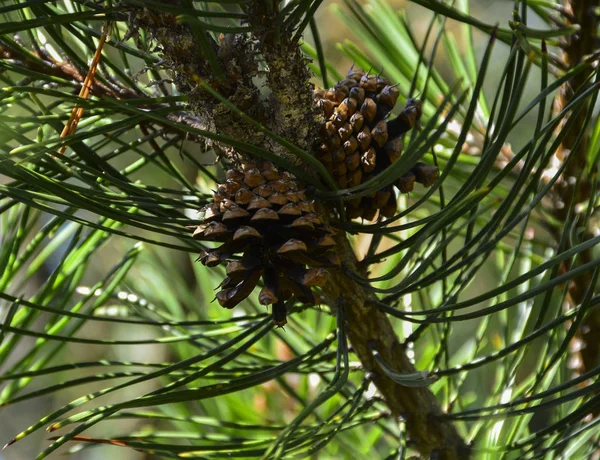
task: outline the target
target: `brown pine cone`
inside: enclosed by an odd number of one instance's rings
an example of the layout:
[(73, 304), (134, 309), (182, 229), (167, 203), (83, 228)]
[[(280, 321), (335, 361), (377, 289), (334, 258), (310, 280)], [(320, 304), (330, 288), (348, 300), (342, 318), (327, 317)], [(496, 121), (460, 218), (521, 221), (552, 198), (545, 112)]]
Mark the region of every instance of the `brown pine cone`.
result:
[(205, 266), (215, 266), (227, 260), (226, 277), (220, 285), (216, 297), (222, 307), (232, 308), (249, 296), (262, 278), (264, 285), (259, 294), (259, 302), (264, 305), (274, 305), (273, 313), (275, 323), (281, 326), (286, 323), (284, 302), (293, 296), (302, 303), (313, 304), (318, 303), (318, 297), (312, 288), (323, 286), (328, 278), (327, 267), (338, 267), (340, 262), (335, 250), (335, 243), (330, 229), (323, 221), (301, 186), (291, 174), (281, 171), (269, 162), (246, 163), (242, 168), (229, 169), (226, 183), (220, 184), (214, 194), (212, 202), (205, 207), (204, 223), (195, 229), (193, 237), (203, 240), (222, 242), (218, 248), (202, 252), (199, 259)]
[[(314, 95), (317, 106), (321, 109), (325, 119), (316, 148), (316, 156), (326, 167), (340, 188), (354, 187), (368, 180), (385, 169), (401, 156), (403, 148), (401, 136), (417, 124), (421, 116), (421, 102), (410, 98), (401, 113), (391, 121), (387, 121), (387, 116), (395, 106), (399, 95), (398, 89), (382, 77), (351, 69), (346, 78), (327, 90), (315, 90)], [(370, 196), (347, 201), (346, 210), (348, 217), (354, 218), (362, 217), (372, 221), (379, 209), (383, 217), (392, 217), (397, 211), (396, 196), (391, 185)], [(395, 185), (401, 192), (406, 193), (413, 190), (415, 181), (429, 187), (437, 178), (439, 174), (437, 168), (420, 163), (397, 181)]]

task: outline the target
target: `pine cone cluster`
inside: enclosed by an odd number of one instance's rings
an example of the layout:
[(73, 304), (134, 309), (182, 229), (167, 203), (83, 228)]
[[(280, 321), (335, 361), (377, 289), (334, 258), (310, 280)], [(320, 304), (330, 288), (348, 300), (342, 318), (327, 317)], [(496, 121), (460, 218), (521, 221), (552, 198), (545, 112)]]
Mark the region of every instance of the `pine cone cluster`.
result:
[[(400, 157), (403, 149), (403, 144), (400, 136), (408, 131), (417, 123), (421, 116), (421, 102), (410, 98), (399, 116), (388, 122), (387, 117), (395, 106), (399, 95), (397, 87), (392, 85), (383, 77), (351, 69), (346, 78), (327, 90), (315, 90), (314, 95), (317, 106), (322, 110), (325, 120), (321, 130), (316, 156), (325, 166), (341, 188), (347, 188), (359, 185), (385, 169)], [(346, 205), (346, 212), (349, 218), (362, 217), (371, 221), (379, 210), (384, 217), (392, 217), (397, 211), (396, 197), (391, 185), (371, 195), (349, 201)], [(415, 181), (429, 187), (434, 183), (439, 174), (438, 168), (419, 162), (406, 174), (399, 178), (395, 185), (401, 192), (406, 193), (413, 190)]]
[(222, 243), (218, 248), (205, 251), (200, 255), (200, 261), (205, 265), (211, 267), (227, 261), (226, 277), (220, 285), (216, 297), (221, 306), (231, 309), (249, 296), (262, 278), (264, 286), (259, 293), (259, 302), (264, 305), (273, 305), (273, 315), (275, 323), (281, 326), (286, 323), (284, 302), (293, 296), (302, 303), (312, 305), (318, 302), (318, 296), (312, 288), (323, 286), (328, 278), (327, 267), (336, 267), (340, 265), (331, 231), (321, 218), (314, 205), (300, 185), (292, 175), (277, 168), (269, 162), (259, 163), (246, 163), (240, 168), (234, 168), (227, 171), (225, 183), (219, 185), (213, 196), (213, 201), (205, 207), (204, 222), (194, 230), (194, 238)]

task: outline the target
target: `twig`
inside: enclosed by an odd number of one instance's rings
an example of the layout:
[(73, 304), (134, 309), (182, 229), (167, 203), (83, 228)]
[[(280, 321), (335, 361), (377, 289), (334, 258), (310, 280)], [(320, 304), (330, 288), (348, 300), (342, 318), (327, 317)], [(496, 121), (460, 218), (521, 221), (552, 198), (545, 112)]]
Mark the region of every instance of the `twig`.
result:
[[(89, 97), (97, 68), (101, 58), (103, 47), (106, 41), (111, 23), (109, 22), (104, 25), (101, 37), (89, 69), (87, 74), (83, 82), (79, 95), (80, 99), (86, 99)], [(74, 134), (77, 128), (79, 122), (85, 109), (76, 104), (73, 109), (71, 115), (64, 128), (60, 136), (62, 138)], [(60, 149), (59, 154), (63, 155), (68, 146), (66, 144)]]
[[(573, 125), (587, 130), (578, 147), (576, 143), (580, 130), (569, 130), (555, 155), (556, 159), (555, 164), (569, 160), (563, 176), (553, 191), (553, 214), (561, 222), (566, 223), (571, 209), (575, 204), (589, 202), (592, 189), (593, 172), (589, 170), (587, 163), (590, 135), (588, 127), (584, 126), (586, 114), (589, 101), (577, 115), (578, 119)], [(568, 0), (565, 5), (566, 18), (577, 22), (581, 27), (581, 32), (576, 36), (570, 36), (564, 47), (563, 58), (566, 68), (572, 68), (581, 62), (585, 57), (596, 50), (596, 45), (598, 21), (592, 10), (600, 4), (600, 0)], [(583, 323), (578, 340), (583, 342), (583, 347), (578, 346), (573, 355), (579, 356), (577, 370), (583, 374), (598, 365), (600, 357), (600, 311), (594, 310), (588, 314)], [(568, 104), (574, 93), (581, 89), (595, 70), (591, 67), (580, 73), (561, 87), (555, 101), (555, 110), (560, 110)], [(576, 305), (581, 304), (592, 279), (592, 273), (587, 271), (570, 282), (565, 308), (569, 309)], [(577, 260), (567, 260), (561, 268), (566, 271), (591, 261), (593, 256), (590, 249), (579, 254)], [(586, 239), (589, 235), (588, 229), (581, 227), (581, 219), (575, 216), (578, 221), (579, 231)], [(562, 227), (554, 232), (558, 242), (563, 231)], [(577, 207), (574, 212), (578, 214)]]

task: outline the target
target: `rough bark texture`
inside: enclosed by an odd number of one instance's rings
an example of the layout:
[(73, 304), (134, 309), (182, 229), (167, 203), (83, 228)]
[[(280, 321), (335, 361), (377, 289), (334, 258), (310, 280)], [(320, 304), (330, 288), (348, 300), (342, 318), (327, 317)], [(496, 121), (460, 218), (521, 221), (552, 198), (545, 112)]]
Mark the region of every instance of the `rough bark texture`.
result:
[[(375, 296), (355, 281), (341, 272), (336, 272), (332, 283), (327, 284), (326, 291), (328, 303), (333, 306), (339, 298), (343, 299), (347, 314), (348, 334), (353, 350), (359, 358), (366, 372), (370, 373), (375, 384), (393, 414), (405, 420), (410, 439), (421, 454), (428, 458), (448, 460), (469, 459), (469, 449), (451, 423), (437, 417), (442, 411), (435, 397), (427, 387), (418, 388), (401, 386), (389, 378), (380, 368), (373, 358), (373, 349), (377, 350), (384, 361), (393, 369), (402, 373), (413, 373), (417, 371), (407, 357), (404, 347), (399, 341), (386, 314), (366, 304), (368, 300), (376, 300)], [(337, 237), (338, 248), (345, 267), (357, 272), (355, 255), (345, 235), (340, 232)]]
[(302, 149), (309, 150), (317, 133), (316, 118), (317, 111), (313, 99), (310, 82), (310, 73), (307, 66), (307, 62), (296, 42), (292, 41), (289, 35), (283, 33), (278, 36), (273, 26), (277, 19), (277, 12), (274, 7), (271, 11), (264, 5), (268, 2), (254, 1), (248, 13), (250, 25), (254, 28), (254, 33), (268, 68), (266, 75), (267, 86), (271, 92), (267, 104), (272, 129), (286, 139), (291, 141)]
[[(161, 49), (164, 67), (171, 71), (180, 90), (188, 94), (193, 114), (217, 132), (263, 147), (289, 158), (289, 153), (249, 125), (240, 122), (240, 118), (225, 106), (202, 91), (195, 82), (196, 76), (210, 83), (239, 108), (282, 137), (308, 151), (317, 135), (318, 120), (305, 59), (296, 43), (291, 40), (291, 34), (277, 36), (274, 27), (276, 11), (266, 7), (263, 1), (250, 1), (248, 20), (255, 30), (252, 37), (237, 35), (225, 36), (215, 47), (216, 53), (227, 77), (227, 82), (215, 80), (195, 45), (191, 31), (161, 12), (160, 16), (146, 9), (136, 12), (135, 26), (148, 30)], [(339, 271), (333, 274), (335, 282), (329, 283), (326, 294), (329, 304), (336, 305), (340, 297), (344, 299), (348, 318), (348, 335), (354, 351), (360, 359), (366, 371), (372, 373), (375, 384), (387, 402), (392, 413), (406, 420), (410, 439), (424, 456), (448, 460), (469, 458), (468, 448), (450, 423), (435, 417), (442, 412), (433, 394), (426, 388), (409, 388), (396, 384), (377, 367), (369, 346), (374, 344), (383, 359), (398, 372), (407, 373), (415, 372), (386, 315), (366, 305), (365, 301), (375, 299), (363, 287)], [(356, 269), (356, 258), (345, 234), (338, 232), (337, 251), (347, 267)], [(255, 53), (260, 53), (268, 67), (265, 72), (257, 71)], [(264, 78), (264, 87), (259, 92), (256, 83), (257, 78)]]
[[(278, 12), (273, 5), (269, 9), (264, 1), (253, 1), (249, 3), (248, 20), (253, 29), (253, 34), (233, 34), (221, 35), (217, 44), (207, 32), (204, 36), (214, 49), (218, 63), (224, 74), (224, 78), (218, 78), (210, 67), (196, 42), (196, 38), (188, 26), (180, 23), (175, 16), (146, 9), (136, 11), (133, 27), (146, 29), (159, 46), (164, 68), (172, 73), (175, 82), (181, 92), (188, 95), (190, 108), (206, 127), (212, 131), (265, 148), (297, 164), (299, 160), (286, 149), (237, 115), (224, 104), (212, 97), (198, 85), (199, 79), (209, 84), (245, 114), (298, 147), (309, 150), (317, 132), (318, 115), (313, 102), (312, 87), (305, 59), (297, 43), (291, 40), (291, 34), (276, 33), (275, 27)], [(259, 67), (259, 55), (267, 66), (264, 70)], [(229, 147), (222, 145), (214, 145), (227, 152)]]
[[(561, 222), (567, 222), (568, 213), (572, 203), (587, 203), (590, 199), (592, 174), (590, 177), (587, 161), (590, 135), (590, 128), (584, 126), (587, 104), (578, 114), (574, 126), (587, 130), (580, 144), (576, 147), (576, 140), (581, 130), (569, 130), (555, 155), (558, 162), (568, 161), (564, 174), (553, 192), (554, 215)], [(580, 63), (585, 56), (597, 51), (597, 33), (598, 21), (593, 8), (600, 6), (600, 0), (570, 0), (565, 3), (565, 9), (570, 23), (580, 24), (582, 30), (579, 34), (571, 37), (564, 45), (563, 59), (567, 69)], [(594, 309), (586, 317), (582, 326), (579, 339), (581, 343), (577, 368), (582, 373), (593, 369), (600, 361), (600, 311)], [(576, 76), (561, 87), (555, 101), (555, 108), (560, 110), (567, 105), (575, 93), (588, 83), (585, 82), (595, 70), (591, 67)], [(569, 285), (569, 295), (567, 308), (580, 304), (583, 300), (592, 280), (592, 272), (588, 271), (571, 281)], [(574, 264), (581, 265), (592, 261), (592, 251), (588, 250), (579, 254), (577, 260), (566, 261), (562, 269), (567, 272)], [(589, 229), (581, 227), (581, 219), (579, 219), (579, 232), (585, 240), (590, 237)], [(556, 236), (560, 238), (561, 228)], [(579, 184), (576, 183), (576, 178), (580, 178)]]

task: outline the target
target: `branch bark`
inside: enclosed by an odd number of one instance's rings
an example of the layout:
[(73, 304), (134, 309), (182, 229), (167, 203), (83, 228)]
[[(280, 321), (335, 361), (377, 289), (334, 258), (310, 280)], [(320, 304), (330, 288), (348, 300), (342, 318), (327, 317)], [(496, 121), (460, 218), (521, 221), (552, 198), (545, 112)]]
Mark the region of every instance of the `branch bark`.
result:
[[(239, 109), (256, 121), (302, 149), (309, 151), (318, 129), (318, 118), (312, 95), (312, 87), (306, 61), (298, 45), (284, 29), (277, 30), (278, 13), (275, 3), (269, 9), (266, 1), (248, 1), (247, 19), (252, 29), (252, 34), (229, 34), (220, 36), (218, 43), (206, 32), (206, 41), (213, 45), (218, 64), (224, 73), (224, 78), (217, 78), (197, 43), (196, 38), (190, 27), (182, 23), (173, 15), (149, 9), (136, 10), (133, 27), (145, 29), (155, 39), (162, 51), (163, 67), (172, 72), (176, 84), (181, 92), (188, 95), (191, 111), (202, 120), (203, 124), (215, 132), (265, 148), (297, 164), (299, 160), (278, 143), (243, 120), (239, 116), (199, 87), (197, 80), (201, 79), (213, 87)], [(227, 146), (220, 146), (222, 151), (228, 151)]]
[[(325, 293), (329, 304), (334, 306), (341, 297), (347, 310), (348, 336), (353, 350), (359, 358), (366, 372), (370, 373), (374, 383), (384, 398), (392, 414), (405, 420), (409, 437), (419, 452), (426, 458), (434, 458), (442, 460), (456, 460), (469, 458), (469, 448), (451, 423), (438, 417), (442, 411), (433, 393), (427, 387), (408, 387), (402, 386), (390, 379), (375, 362), (372, 351), (374, 347), (386, 363), (395, 370), (401, 373), (413, 373), (417, 371), (406, 355), (405, 348), (398, 340), (391, 323), (386, 314), (367, 304), (369, 300), (377, 300), (375, 295), (342, 272), (336, 272), (332, 282), (325, 287)], [(358, 273), (357, 260), (345, 234), (339, 232), (337, 236), (337, 246), (344, 266)]]
[[(559, 163), (569, 160), (563, 176), (557, 183), (553, 193), (553, 214), (560, 222), (567, 223), (570, 206), (589, 202), (592, 189), (592, 181), (597, 172), (597, 164), (591, 175), (588, 163), (588, 154), (590, 135), (589, 127), (584, 124), (589, 101), (578, 114), (574, 125), (586, 130), (582, 141), (576, 146), (576, 140), (581, 131), (569, 130), (555, 155)], [(600, 5), (600, 0), (566, 0), (565, 5), (566, 17), (570, 18), (569, 22), (581, 25), (580, 33), (567, 39), (563, 51), (563, 59), (567, 69), (574, 67), (581, 62), (586, 55), (590, 55), (597, 50), (597, 32), (598, 22), (594, 9)], [(583, 373), (592, 369), (600, 363), (600, 311), (592, 310), (584, 320), (580, 332), (581, 347), (577, 346), (579, 358), (577, 370)], [(576, 92), (589, 84), (587, 81), (595, 69), (591, 67), (580, 73), (561, 87), (555, 101), (555, 109), (560, 110), (568, 104)], [(592, 280), (592, 272), (587, 272), (570, 281), (566, 309), (581, 304)], [(567, 260), (561, 269), (567, 271), (576, 266), (592, 261), (592, 251), (588, 250), (579, 254), (577, 260)], [(582, 213), (575, 208), (578, 228), (576, 234), (582, 234), (586, 239), (591, 236), (588, 228), (583, 227), (581, 221)], [(559, 228), (556, 235), (559, 240), (563, 229)]]

